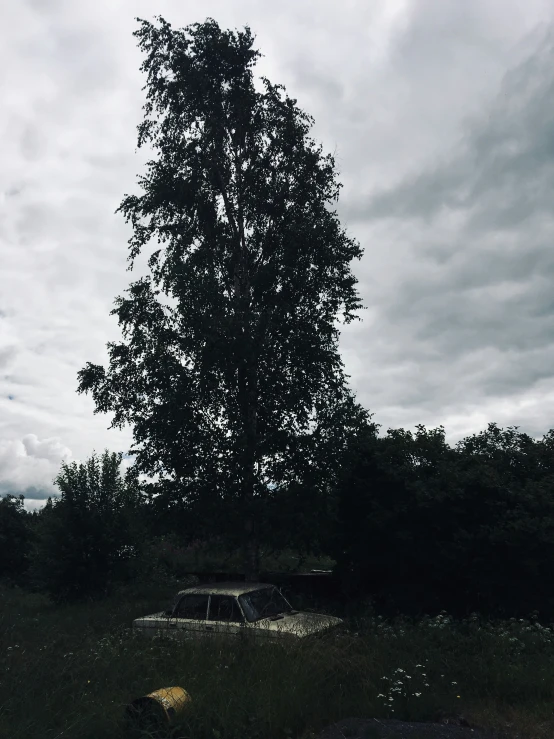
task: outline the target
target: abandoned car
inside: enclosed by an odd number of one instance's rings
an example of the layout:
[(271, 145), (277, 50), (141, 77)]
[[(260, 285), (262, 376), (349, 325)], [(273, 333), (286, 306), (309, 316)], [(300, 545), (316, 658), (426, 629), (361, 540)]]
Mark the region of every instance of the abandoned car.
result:
[(343, 623), (342, 619), (328, 615), (294, 610), (277, 587), (269, 584), (238, 582), (221, 582), (191, 587), (178, 592), (170, 609), (133, 620), (133, 629), (147, 636), (160, 636), (165, 635), (180, 639), (219, 635), (231, 637), (252, 636), (256, 641), (282, 637), (295, 639), (324, 633)]

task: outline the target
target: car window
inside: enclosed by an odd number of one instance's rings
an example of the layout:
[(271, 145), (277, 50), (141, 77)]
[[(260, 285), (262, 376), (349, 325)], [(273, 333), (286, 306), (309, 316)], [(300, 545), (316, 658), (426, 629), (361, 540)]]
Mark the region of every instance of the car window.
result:
[(176, 609), (175, 616), (179, 618), (198, 620), (206, 620), (208, 601), (208, 595), (195, 595), (191, 594), (189, 595), (184, 595), (179, 602)]
[(209, 620), (231, 622), (241, 622), (244, 620), (236, 599), (231, 596), (216, 595), (212, 595), (210, 601), (209, 616)]
[(166, 615), (170, 615), (173, 614), (178, 603), (181, 600), (182, 596), (183, 598), (182, 593), (177, 593), (177, 595), (173, 598), (166, 611), (165, 610)]
[(292, 607), (276, 587), (269, 587), (260, 589), (239, 596), (239, 600), (249, 622), (251, 622), (283, 613), (292, 612)]

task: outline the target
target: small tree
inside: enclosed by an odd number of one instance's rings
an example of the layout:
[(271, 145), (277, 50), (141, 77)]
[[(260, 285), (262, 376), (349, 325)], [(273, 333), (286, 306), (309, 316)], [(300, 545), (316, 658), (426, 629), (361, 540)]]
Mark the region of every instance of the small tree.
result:
[(15, 496), (9, 494), (0, 498), (0, 579), (20, 585), (29, 565), (29, 549), (31, 538), (30, 530), (27, 521), (28, 515), (24, 508), (24, 495)]
[[(148, 263), (153, 275), (134, 282), (115, 308), (126, 342), (109, 344), (110, 370), (90, 363), (79, 373), (79, 392), (91, 392), (98, 412), (116, 412), (111, 427), (133, 426), (137, 469), (148, 475), (159, 474), (155, 495), (177, 514), (192, 507), (206, 531), (225, 535), (243, 547), (247, 580), (258, 578), (260, 544), (272, 526), (266, 497), (268, 482), (276, 483), (274, 497), (285, 489), (302, 499), (303, 518), (288, 518), (288, 527), (306, 526), (309, 512), (325, 507), (326, 486), (347, 439), (368, 421), (368, 413), (353, 402), (337, 347), (337, 317), (349, 324), (360, 305), (349, 263), (362, 255), (361, 247), (345, 235), (330, 204), (339, 197), (332, 156), (323, 157), (307, 134), (313, 121), (264, 77), (262, 92), (255, 90), (251, 69), (258, 55), (249, 29), (236, 33), (222, 31), (213, 19), (176, 31), (161, 17), (158, 28), (144, 20), (135, 35), (146, 58), (141, 69), (148, 74), (144, 123), (139, 124), (138, 146), (148, 142), (159, 155), (140, 179), (143, 195), (126, 195), (119, 209), (133, 226), (129, 257), (131, 270), (136, 256), (154, 240), (159, 242)], [(162, 304), (159, 299), (160, 288), (175, 301), (173, 307)]]
[(129, 566), (137, 554), (139, 543), (133, 533), (132, 516), (139, 506), (140, 498), (136, 477), (129, 472), (122, 479), (120, 468), (122, 455), (105, 450), (100, 462), (94, 454), (84, 465), (62, 463), (62, 469), (55, 481), (61, 491), (61, 497), (44, 508), (36, 527), (37, 542), (35, 547), (33, 572), (34, 580), (59, 601), (106, 594), (112, 584), (127, 579)]

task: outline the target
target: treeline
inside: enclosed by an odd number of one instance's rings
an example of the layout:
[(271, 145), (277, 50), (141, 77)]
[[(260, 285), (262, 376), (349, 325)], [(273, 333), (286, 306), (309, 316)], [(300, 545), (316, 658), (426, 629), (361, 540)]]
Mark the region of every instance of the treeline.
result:
[[(504, 430), (491, 423), (485, 432), (465, 438), (453, 448), (446, 443), (443, 427), (429, 431), (420, 425), (416, 433), (392, 428), (381, 438), (373, 425), (348, 449), (335, 485), (316, 501), (312, 517), (304, 513), (292, 527), (293, 516), (281, 513), (295, 504), (305, 513), (301, 489), (291, 487), (276, 494), (268, 491), (266, 533), (264, 545), (275, 552), (292, 544), (300, 551), (329, 556), (337, 562), (335, 573), (346, 597), (372, 596), (381, 612), (415, 614), (445, 610), (454, 615), (466, 615), (472, 611), (495, 616), (524, 617), (536, 609), (543, 618), (554, 616), (554, 596), (551, 575), (554, 559), (554, 430), (538, 441), (512, 427)], [(22, 496), (7, 496), (0, 500), (0, 575), (4, 581), (48, 593), (56, 601), (105, 596), (122, 584), (171, 574), (171, 549), (195, 548), (200, 530), (203, 538), (210, 537), (209, 523), (184, 504), (179, 512), (163, 509), (163, 497), (153, 494), (154, 487), (140, 483), (132, 469), (121, 475), (121, 455), (105, 452), (100, 461), (95, 455), (85, 464), (64, 465), (55, 481), (62, 494), (39, 511), (25, 512)], [(226, 540), (220, 526), (212, 535), (230, 549), (237, 545), (230, 530)]]
[(472, 611), (502, 617), (522, 617), (537, 609), (543, 618), (554, 616), (554, 589), (551, 576), (554, 557), (554, 430), (550, 430), (539, 442), (511, 427), (504, 431), (492, 422), (484, 432), (464, 438), (454, 448), (445, 443), (444, 429), (427, 430), (421, 425), (415, 434), (401, 430), (390, 430), (385, 438), (368, 437), (353, 450), (336, 494), (337, 510), (335, 537), (329, 551), (351, 592), (363, 591), (373, 594), (384, 609), (416, 614), (444, 609), (454, 615), (469, 615)]

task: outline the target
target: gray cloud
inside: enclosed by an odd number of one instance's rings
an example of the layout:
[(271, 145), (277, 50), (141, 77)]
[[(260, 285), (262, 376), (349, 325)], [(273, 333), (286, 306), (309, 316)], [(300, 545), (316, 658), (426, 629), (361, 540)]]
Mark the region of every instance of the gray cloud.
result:
[(49, 439), (39, 440), (35, 434), (28, 434), (21, 440), (28, 456), (58, 462), (71, 456), (71, 451), (66, 447), (57, 439)]
[(59, 494), (59, 490), (54, 485), (53, 481), (58, 472), (61, 462), (70, 460), (72, 456), (71, 450), (56, 438), (39, 439), (35, 434), (27, 434), (20, 440), (0, 441), (0, 495), (9, 494), (17, 495), (22, 494), (28, 499), (45, 500), (51, 495)]
[(17, 347), (14, 345), (9, 345), (4, 347), (0, 347), (0, 369), (4, 369), (10, 365), (14, 359), (17, 353)]
[[(408, 357), (413, 364), (408, 386), (395, 388), (395, 400), (400, 408), (418, 407), (427, 415), (451, 418), (462, 414), (470, 399), (494, 409), (494, 399), (517, 408), (520, 397), (525, 407), (546, 418), (551, 407), (552, 363), (554, 356), (554, 304), (551, 288), (554, 276), (553, 225), (550, 211), (554, 187), (553, 43), (551, 29), (532, 35), (537, 48), (506, 74), (497, 92), (478, 116), (465, 118), (458, 142), (439, 158), (381, 191), (350, 198), (342, 209), (346, 219), (377, 235), (399, 259), (393, 280), (369, 299), (379, 316), (376, 330), (367, 329), (367, 349), (362, 349), (368, 373), (383, 357), (375, 340), (376, 332), (389, 338), (386, 366)], [(367, 375), (357, 376), (357, 385), (367, 386)], [(526, 422), (540, 429), (538, 417)], [(371, 257), (366, 256), (367, 271), (371, 270)]]
[(35, 486), (29, 486), (23, 489), (19, 488), (15, 491), (11, 486), (9, 482), (2, 481), (0, 484), (0, 498), (9, 495), (13, 495), (17, 497), (22, 494), (25, 499), (24, 503), (27, 510), (31, 510), (42, 507), (42, 505), (50, 497), (54, 500), (60, 495), (59, 490), (52, 490), (45, 488), (39, 488)]

